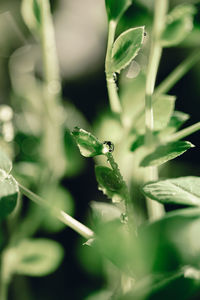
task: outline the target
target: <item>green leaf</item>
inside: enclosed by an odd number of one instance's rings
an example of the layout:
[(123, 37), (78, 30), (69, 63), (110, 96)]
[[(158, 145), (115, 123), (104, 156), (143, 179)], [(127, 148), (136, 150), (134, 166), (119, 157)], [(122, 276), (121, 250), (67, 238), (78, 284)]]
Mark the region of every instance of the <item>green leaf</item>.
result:
[[(154, 131), (158, 131), (164, 129), (167, 125), (173, 113), (175, 101), (176, 100), (175, 96), (164, 95), (155, 96), (157, 97), (153, 99), (153, 105), (154, 125)], [(145, 130), (145, 120), (144, 111), (134, 125), (138, 132), (142, 134)]]
[(168, 16), (167, 18), (167, 22), (166, 27), (164, 31), (161, 36), (161, 42), (162, 46), (167, 47), (175, 46), (176, 45), (180, 43), (189, 33), (192, 30), (193, 26), (193, 16), (196, 12), (196, 10), (194, 6), (189, 4), (181, 4), (183, 5), (176, 6)]
[(114, 43), (112, 51), (112, 57), (111, 61), (110, 70), (109, 71), (114, 73), (115, 72), (120, 73), (121, 70), (128, 66), (138, 53), (142, 45), (144, 37), (144, 27), (138, 27), (136, 28), (132, 28), (124, 32), (118, 37)]
[(144, 194), (150, 198), (162, 203), (167, 204), (171, 204), (171, 203), (175, 204), (186, 205), (196, 206), (200, 206), (200, 177), (188, 176), (190, 177), (182, 177), (173, 179), (169, 179), (150, 183), (145, 184), (143, 188)]
[(8, 176), (0, 180), (0, 219), (3, 219), (13, 211), (17, 203), (18, 196), (19, 190), (18, 185), (16, 181), (11, 175), (6, 175)]
[(102, 152), (103, 148), (103, 144), (93, 135), (85, 130), (78, 127), (75, 127), (73, 131), (72, 130), (72, 135), (73, 135), (77, 144), (82, 155), (86, 157), (94, 157), (94, 156), (103, 154)]
[(91, 206), (94, 219), (100, 220), (102, 222), (106, 222), (111, 221), (115, 219), (120, 219), (121, 213), (122, 213), (119, 208), (115, 205), (111, 204), (112, 203), (100, 202), (92, 201), (90, 204)]
[[(189, 115), (185, 113), (178, 111), (174, 111), (167, 126), (163, 129), (159, 131), (155, 131), (154, 134), (154, 141), (155, 143), (159, 143), (159, 141), (160, 137), (163, 141), (164, 140), (163, 138), (164, 136), (168, 136), (173, 133), (177, 131), (181, 126), (181, 125), (189, 119)], [(136, 149), (143, 145), (144, 145), (145, 136), (144, 135), (138, 135), (135, 139), (130, 148), (130, 151), (134, 152)]]
[(85, 300), (108, 300), (112, 299), (113, 292), (108, 290), (99, 290), (101, 291), (97, 291), (89, 295)]
[[(73, 199), (70, 193), (65, 189), (60, 186), (50, 185), (52, 186), (46, 186), (43, 189), (41, 194), (43, 198), (47, 200), (49, 204), (57, 209), (62, 210), (69, 214), (69, 215), (73, 216), (74, 208), (74, 204)], [(42, 225), (44, 229), (48, 232), (58, 232), (67, 227), (66, 226), (66, 225), (55, 218), (55, 216), (51, 213), (47, 211), (46, 211), (44, 216), (43, 218)]]
[(80, 156), (80, 153), (77, 147), (75, 140), (67, 128), (64, 132), (64, 148), (66, 156), (66, 175), (67, 177), (71, 177), (77, 175), (83, 169), (84, 165), (84, 160), (82, 156)]
[(199, 269), (200, 265), (200, 241), (199, 237), (200, 223), (200, 208), (189, 208), (187, 209), (182, 209), (171, 213), (167, 213), (163, 218), (150, 224), (147, 224), (140, 228), (138, 233), (140, 245), (140, 256), (143, 258), (144, 266), (146, 265), (146, 271), (148, 274), (155, 273), (171, 272), (179, 270), (185, 266), (190, 266)]
[(48, 239), (44, 239), (40, 238), (41, 239), (29, 239), (21, 241), (16, 250), (17, 252), (17, 261), (15, 265), (14, 272), (19, 274), (31, 276), (45, 276), (53, 272), (57, 269), (61, 262), (63, 258), (64, 253), (63, 249), (60, 244), (54, 241)]
[(134, 152), (136, 149), (143, 145), (144, 145), (145, 140), (145, 136), (143, 135), (139, 135), (132, 144), (130, 148), (130, 151)]
[(152, 153), (148, 155), (141, 161), (140, 166), (144, 167), (151, 166), (158, 166), (181, 155), (182, 154), (192, 147), (194, 147), (194, 145), (189, 142), (185, 141), (179, 141), (175, 142), (172, 142), (165, 145), (160, 146)]
[(102, 192), (110, 198), (111, 198), (113, 202), (119, 202), (124, 199), (124, 185), (120, 178), (118, 178), (113, 170), (107, 167), (101, 166), (96, 166), (95, 168), (95, 172), (97, 180), (99, 185), (99, 189), (103, 191)]
[(175, 128), (175, 132), (176, 131), (191, 117), (189, 115), (183, 112), (179, 111), (174, 111), (173, 115), (172, 115), (169, 123), (168, 126), (171, 127)]
[(105, 0), (106, 9), (108, 17), (108, 20), (114, 20), (116, 21), (120, 19), (120, 18), (127, 9), (132, 3), (132, 1), (130, 0)]
[(160, 131), (158, 135), (159, 137), (168, 136), (173, 133), (177, 131), (190, 117), (189, 115), (180, 111), (174, 111), (168, 124), (166, 128), (165, 128), (161, 131)]

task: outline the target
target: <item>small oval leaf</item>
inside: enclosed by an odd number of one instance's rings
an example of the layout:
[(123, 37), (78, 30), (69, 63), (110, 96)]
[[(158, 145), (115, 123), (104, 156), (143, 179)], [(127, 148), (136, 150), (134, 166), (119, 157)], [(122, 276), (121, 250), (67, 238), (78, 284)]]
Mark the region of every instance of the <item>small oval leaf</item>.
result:
[(88, 157), (95, 157), (93, 156), (104, 154), (102, 153), (103, 145), (94, 135), (93, 135), (85, 130), (78, 127), (75, 127), (73, 131), (72, 130), (72, 134), (74, 137), (81, 153), (83, 156)]
[[(74, 204), (73, 199), (69, 191), (60, 186), (54, 185), (48, 186), (47, 184), (42, 190), (41, 194), (44, 199), (47, 199), (48, 203), (52, 205), (51, 206), (64, 211), (72, 216), (73, 216), (74, 208)], [(42, 227), (48, 232), (58, 232), (66, 228), (66, 225), (55, 218), (55, 216), (50, 211), (46, 210), (44, 213), (44, 216), (42, 222)]]
[(55, 271), (60, 264), (63, 258), (64, 253), (63, 249), (60, 244), (54, 241), (40, 238), (41, 239), (30, 239), (24, 240), (18, 245), (17, 249), (17, 254), (18, 258), (15, 267), (14, 272), (20, 274), (31, 276), (44, 276), (51, 273)]
[(175, 142), (172, 142), (165, 145), (160, 146), (152, 153), (148, 155), (141, 161), (140, 166), (144, 167), (151, 166), (158, 166), (181, 155), (182, 154), (192, 147), (194, 147), (194, 145), (189, 142), (185, 141), (179, 141)]
[(13, 176), (10, 175), (5, 178), (1, 180), (0, 181), (0, 219), (3, 219), (9, 215), (14, 209), (17, 203), (17, 201), (19, 190), (18, 185), (16, 181), (13, 177)]
[(127, 9), (132, 3), (132, 1), (130, 0), (105, 0), (106, 9), (109, 21), (112, 20), (116, 20), (116, 21), (120, 19), (120, 18)]
[(176, 204), (196, 206), (200, 206), (200, 177), (191, 176), (187, 177), (182, 177), (154, 182), (145, 184), (142, 190), (143, 190), (144, 194), (150, 198), (162, 203), (167, 204)]
[(181, 4), (183, 5), (176, 6), (172, 11), (167, 17), (167, 23), (166, 27), (161, 36), (161, 43), (163, 47), (169, 47), (174, 46), (180, 43), (189, 33), (192, 30), (193, 26), (193, 16), (196, 12), (196, 10), (194, 6), (189, 4)]
[(107, 167), (101, 166), (96, 166), (95, 168), (95, 172), (97, 180), (99, 184), (99, 189), (103, 191), (102, 192), (110, 198), (111, 198), (113, 202), (119, 202), (124, 199), (124, 185), (120, 178), (117, 177), (113, 170)]
[(128, 66), (138, 53), (142, 45), (144, 37), (144, 27), (138, 27), (136, 28), (132, 28), (124, 32), (118, 37), (114, 43), (112, 51), (112, 58), (111, 62), (110, 69), (109, 71), (113, 73), (115, 72), (120, 73), (121, 70)]

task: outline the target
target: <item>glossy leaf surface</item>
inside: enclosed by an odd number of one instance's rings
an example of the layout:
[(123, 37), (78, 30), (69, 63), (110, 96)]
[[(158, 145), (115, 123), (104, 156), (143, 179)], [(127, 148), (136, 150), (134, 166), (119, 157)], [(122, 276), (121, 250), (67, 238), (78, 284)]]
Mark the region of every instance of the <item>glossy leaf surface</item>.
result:
[(101, 142), (93, 135), (85, 130), (78, 127), (75, 127), (73, 131), (72, 130), (72, 135), (73, 135), (77, 144), (82, 155), (86, 157), (94, 157), (94, 156), (103, 154), (102, 151), (103, 146)]
[(114, 72), (120, 73), (121, 70), (128, 66), (131, 62), (136, 56), (141, 48), (143, 42), (144, 36), (144, 27), (138, 27), (136, 28), (132, 28), (124, 32), (118, 37), (114, 43), (112, 51), (112, 57), (110, 69), (109, 71)]
[(158, 166), (181, 155), (182, 154), (192, 147), (194, 147), (194, 145), (189, 142), (185, 141), (178, 141), (176, 142), (172, 142), (165, 145), (162, 145), (156, 148), (156, 150), (152, 153), (148, 155), (144, 158), (140, 164), (140, 166), (146, 167), (149, 166)]
[(185, 205), (200, 206), (200, 177), (191, 176), (187, 177), (182, 177), (170, 179), (145, 184), (143, 190), (144, 194), (150, 198), (162, 203), (167, 204), (180, 204)]
[(101, 166), (96, 166), (95, 171), (96, 177), (99, 185), (99, 189), (103, 191), (102, 192), (110, 198), (111, 198), (113, 202), (119, 202), (124, 199), (124, 185), (120, 178), (117, 177), (113, 170), (107, 167)]

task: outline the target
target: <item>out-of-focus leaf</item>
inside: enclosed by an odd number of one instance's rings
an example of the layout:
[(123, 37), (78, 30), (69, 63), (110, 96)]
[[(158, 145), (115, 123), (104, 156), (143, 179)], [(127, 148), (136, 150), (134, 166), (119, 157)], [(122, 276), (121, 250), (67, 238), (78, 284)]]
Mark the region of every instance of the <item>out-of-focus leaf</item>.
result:
[(86, 157), (91, 157), (102, 154), (103, 144), (93, 135), (85, 130), (78, 127), (75, 127), (73, 131), (72, 130), (72, 135), (73, 135), (77, 144), (82, 155)]
[(122, 15), (132, 3), (132, 1), (130, 0), (105, 0), (105, 2), (108, 18), (109, 21), (112, 20), (118, 21)]
[(199, 280), (190, 278), (185, 278), (184, 271), (172, 272), (168, 274), (168, 273), (150, 276), (140, 281), (135, 283), (132, 291), (124, 295), (123, 296), (123, 300), (130, 300), (134, 299), (141, 300), (150, 300), (161, 299), (165, 300), (173, 298), (185, 300), (192, 299), (191, 297), (195, 295), (199, 290), (200, 287)]
[[(166, 127), (172, 115), (174, 108), (175, 100), (176, 100), (175, 96), (164, 95), (160, 95), (153, 99), (153, 106), (154, 126), (154, 131), (158, 131), (161, 130)], [(145, 125), (145, 119), (144, 112), (143, 112), (140, 117), (133, 126), (141, 133), (144, 133), (145, 128), (144, 123)]]
[(177, 131), (190, 117), (188, 114), (178, 111), (174, 111), (168, 124), (166, 128), (159, 132), (159, 137), (168, 136), (173, 133)]
[[(137, 241), (129, 233), (126, 226), (119, 221), (120, 220), (114, 220), (109, 222), (103, 223), (97, 223), (95, 230), (97, 238), (93, 242), (94, 249), (96, 248), (99, 252), (105, 256), (120, 269), (133, 275), (134, 256), (136, 258), (136, 247)], [(138, 264), (140, 264), (140, 257), (138, 257)]]
[(119, 268), (131, 276), (139, 280), (149, 275), (164, 274), (171, 274), (180, 270), (184, 267), (190, 265), (193, 267), (198, 269), (200, 266), (200, 242), (198, 237), (200, 228), (200, 208), (191, 208), (189, 209), (183, 209), (168, 213), (161, 219), (155, 222), (145, 224), (139, 228), (137, 237), (127, 229), (125, 225), (121, 224), (117, 219), (110, 222), (98, 224), (95, 232), (97, 237), (93, 243), (94, 248), (96, 248)]
[(156, 148), (156, 149), (153, 153), (146, 155), (142, 161), (141, 160), (140, 166), (144, 167), (151, 166), (158, 166), (181, 155), (185, 152), (192, 147), (194, 147), (194, 145), (189, 142), (185, 141), (175, 141), (177, 142), (172, 142), (165, 145), (162, 145)]
[(144, 194), (150, 198), (162, 203), (167, 204), (173, 203), (174, 204), (189, 205), (196, 206), (200, 206), (200, 177), (188, 176), (190, 177), (181, 177), (172, 179), (168, 179), (150, 183), (145, 184), (143, 188)]
[(114, 205), (109, 203), (92, 201), (90, 205), (91, 205), (92, 210), (93, 218), (96, 219), (100, 220), (102, 222), (106, 222), (111, 221), (115, 219), (120, 219), (121, 213), (120, 209)]
[(85, 300), (110, 300), (112, 296), (113, 293), (111, 291), (107, 290), (103, 290), (96, 292), (91, 294), (91, 295), (84, 299)]
[(167, 22), (166, 27), (161, 36), (161, 44), (165, 47), (169, 47), (174, 46), (180, 43), (189, 33), (192, 30), (193, 26), (193, 16), (196, 12), (196, 10), (194, 6), (189, 4), (181, 4), (183, 5), (176, 6), (167, 17)]
[(65, 130), (64, 137), (64, 147), (66, 155), (66, 176), (70, 176), (69, 177), (77, 175), (83, 168), (84, 164), (84, 159), (80, 156), (80, 152), (79, 152), (74, 139), (68, 130)]
[(121, 73), (119, 72), (130, 64), (130, 63), (138, 53), (142, 45), (144, 37), (144, 27), (138, 27), (136, 28), (132, 28), (124, 32), (118, 37), (114, 43), (112, 51), (112, 58), (109, 72), (116, 72)]
[(16, 181), (11, 175), (7, 175), (6, 177), (0, 180), (0, 219), (3, 219), (13, 211), (17, 203), (17, 201), (19, 190), (18, 185)]
[(111, 198), (113, 202), (119, 202), (123, 200), (124, 198), (124, 185), (120, 178), (118, 178), (113, 170), (107, 167), (101, 166), (96, 166), (95, 168), (95, 172), (97, 180), (99, 185), (99, 189), (103, 191), (102, 192), (110, 198)]
[[(51, 206), (64, 211), (72, 216), (73, 216), (74, 206), (73, 199), (70, 193), (65, 189), (59, 186), (50, 185), (52, 186), (47, 186), (42, 190), (42, 194), (43, 198), (47, 200), (51, 205)], [(47, 212), (46, 210), (42, 223), (43, 228), (47, 231), (50, 232), (58, 232), (65, 228), (66, 228), (65, 224), (56, 219), (52, 214)]]
[(77, 259), (80, 264), (87, 272), (88, 273), (94, 276), (98, 276), (103, 275), (103, 268), (104, 270), (103, 261), (101, 254), (95, 249), (87, 242), (83, 244), (83, 240), (81, 239), (77, 249), (76, 250), (76, 255)]
[(17, 261), (15, 264), (14, 273), (21, 274), (31, 276), (44, 276), (49, 274), (53, 272), (57, 269), (61, 262), (63, 258), (64, 253), (63, 249), (60, 244), (54, 241), (46, 239), (28, 239), (20, 242), (16, 249), (17, 253)]
[(143, 135), (139, 135), (136, 139), (132, 144), (130, 150), (130, 151), (134, 152), (136, 149), (143, 145), (144, 145), (145, 140), (145, 136)]
[[(177, 210), (171, 213), (167, 213), (163, 218), (150, 224), (147, 224), (141, 227), (138, 233), (140, 246), (139, 248), (141, 252), (140, 255), (143, 259), (144, 267), (143, 272), (150, 274), (173, 272), (185, 266), (190, 266), (199, 269), (200, 265), (200, 241), (198, 237), (200, 228), (200, 208), (189, 208), (185, 209)], [(137, 271), (140, 272), (139, 268)]]

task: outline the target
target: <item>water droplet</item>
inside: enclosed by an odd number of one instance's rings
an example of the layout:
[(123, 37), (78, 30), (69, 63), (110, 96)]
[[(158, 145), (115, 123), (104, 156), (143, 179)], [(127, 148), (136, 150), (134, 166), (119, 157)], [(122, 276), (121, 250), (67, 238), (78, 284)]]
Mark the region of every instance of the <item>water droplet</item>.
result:
[(104, 141), (103, 143), (103, 147), (102, 152), (104, 154), (109, 153), (107, 152), (112, 153), (114, 150), (114, 144), (112, 142), (108, 141)]
[(117, 80), (117, 74), (115, 73), (113, 73), (113, 78), (116, 83)]
[(120, 217), (120, 219), (121, 223), (126, 224), (128, 223), (128, 217), (126, 213), (122, 213)]
[(133, 60), (130, 65), (126, 74), (126, 77), (132, 79), (130, 78), (135, 78), (139, 75), (141, 68), (139, 64), (134, 60)]

